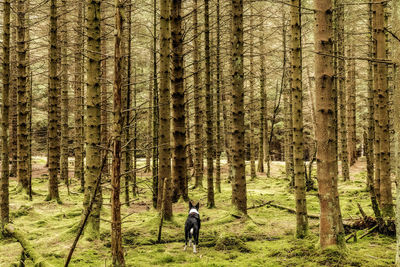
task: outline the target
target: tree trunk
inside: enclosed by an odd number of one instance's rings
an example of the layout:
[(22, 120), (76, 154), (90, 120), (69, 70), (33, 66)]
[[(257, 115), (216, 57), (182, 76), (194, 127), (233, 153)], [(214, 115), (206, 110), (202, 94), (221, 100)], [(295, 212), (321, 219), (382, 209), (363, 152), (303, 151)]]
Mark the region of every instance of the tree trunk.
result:
[(68, 144), (69, 136), (68, 132), (69, 128), (68, 118), (69, 106), (68, 94), (69, 88), (69, 84), (68, 80), (69, 74), (68, 45), (68, 36), (67, 1), (63, 0), (62, 3), (61, 13), (62, 23), (61, 28), (62, 56), (61, 60), (62, 70), (61, 84), (62, 82), (61, 91), (62, 95), (61, 96), (61, 150), (60, 169), (61, 167), (60, 177), (64, 182), (69, 189), (68, 166), (68, 162), (69, 148)]
[(184, 71), (183, 60), (183, 50), (182, 1), (180, 0), (173, 0), (171, 3), (171, 20), (172, 54), (172, 89), (171, 94), (172, 98), (172, 167), (173, 187), (174, 185), (172, 198), (175, 203), (181, 197), (188, 201), (188, 197), (185, 194), (185, 182), (187, 169), (186, 158), (186, 136), (185, 113)]
[[(103, 32), (101, 42), (101, 53), (102, 57), (101, 62), (101, 145), (104, 149), (107, 145), (109, 137), (108, 122), (108, 110), (109, 106), (108, 93), (108, 77), (107, 73), (108, 71), (108, 67), (107, 60), (108, 62), (107, 53), (107, 39), (105, 33)], [(104, 32), (106, 27), (106, 9), (107, 5), (103, 0), (101, 4), (102, 15), (101, 28)], [(109, 174), (109, 164), (107, 159), (106, 163), (103, 169), (103, 174)], [(108, 154), (108, 150), (103, 150), (101, 158)]]
[(161, 210), (161, 201), (159, 187), (160, 189), (158, 172), (159, 160), (159, 149), (158, 145), (159, 139), (159, 109), (158, 102), (159, 104), (158, 91), (158, 84), (157, 61), (157, 0), (153, 0), (153, 43), (152, 50), (153, 58), (152, 56), (153, 72), (153, 102), (153, 119), (152, 124), (153, 122), (152, 156), (153, 162), (152, 162), (153, 192), (153, 207)]
[(250, 61), (250, 70), (249, 81), (250, 85), (249, 92), (250, 90), (249, 103), (249, 109), (248, 113), (250, 126), (249, 142), (250, 146), (250, 173), (251, 179), (255, 179), (257, 177), (256, 173), (255, 156), (255, 143), (254, 141), (255, 137), (254, 130), (255, 126), (254, 115), (255, 108), (254, 101), (254, 91), (255, 87), (254, 74), (255, 73), (254, 66), (254, 21), (253, 8), (250, 2), (250, 43), (249, 45), (250, 53), (249, 57)]
[(121, 97), (122, 85), (122, 74), (123, 70), (122, 66), (123, 60), (123, 56), (121, 44), (122, 40), (122, 32), (124, 21), (122, 14), (124, 6), (121, 0), (115, 0), (116, 9), (115, 24), (116, 28), (114, 58), (114, 86), (113, 90), (114, 116), (113, 131), (114, 135), (113, 150), (112, 176), (111, 185), (112, 185), (111, 200), (112, 221), (111, 226), (111, 239), (113, 266), (125, 266), (122, 243), (121, 222), (120, 184), (121, 172), (121, 138), (123, 126)]
[[(85, 194), (83, 204), (85, 208), (89, 205), (90, 197), (94, 191), (95, 183), (100, 171), (101, 163), (101, 151), (99, 147), (101, 143), (100, 134), (100, 91), (101, 73), (100, 69), (101, 61), (100, 20), (101, 22), (100, 4), (100, 0), (87, 0), (87, 16), (86, 20), (88, 41), (87, 44), (87, 93), (86, 97), (87, 101), (86, 145), (86, 161)], [(96, 240), (99, 237), (100, 223), (100, 213), (102, 202), (102, 195), (101, 190), (98, 190), (93, 207), (92, 212), (88, 220), (88, 224), (86, 230), (89, 237)]]
[(215, 186), (218, 193), (221, 193), (221, 149), (222, 151), (221, 144), (221, 105), (220, 107), (221, 99), (221, 84), (224, 84), (221, 82), (222, 76), (221, 67), (220, 46), (221, 33), (220, 16), (221, 18), (220, 9), (220, 0), (217, 0), (216, 7), (216, 17), (217, 15), (216, 21), (217, 25), (216, 34), (217, 41), (216, 46), (216, 101), (216, 181)]
[(336, 15), (337, 23), (337, 35), (336, 39), (338, 40), (337, 45), (338, 62), (337, 64), (338, 68), (337, 72), (338, 76), (339, 105), (340, 123), (340, 143), (341, 147), (340, 150), (341, 168), (343, 180), (345, 181), (349, 180), (349, 165), (348, 158), (347, 135), (346, 110), (346, 101), (345, 78), (345, 60), (340, 58), (344, 56), (344, 39), (345, 41), (344, 32), (344, 11), (343, 0), (337, 0), (337, 17)]
[[(123, 131), (123, 143), (125, 147), (123, 151), (123, 165), (125, 186), (125, 203), (128, 207), (130, 205), (129, 184), (133, 182), (132, 167), (132, 133), (131, 129), (132, 115), (131, 111), (132, 105), (131, 101), (132, 91), (132, 22), (132, 18), (131, 20), (132, 12), (132, 1), (130, 0), (124, 2), (128, 9), (127, 17), (123, 11), (121, 11), (121, 15), (124, 21), (126, 16), (127, 23), (127, 29), (123, 29), (123, 33), (122, 40), (126, 41), (127, 47), (124, 56), (125, 64), (122, 65), (124, 75), (123, 77), (125, 78), (123, 84), (127, 84), (123, 87), (122, 94), (123, 92), (122, 100), (124, 112), (123, 115), (123, 120), (124, 124)], [(122, 49), (125, 50), (123, 43), (122, 44)]]
[[(366, 140), (365, 144), (367, 167), (367, 188), (369, 192), (372, 206), (376, 218), (380, 218), (381, 216), (375, 189), (374, 186), (374, 139), (375, 135), (374, 118), (374, 100), (373, 77), (373, 64), (370, 60), (368, 63), (368, 126)], [(368, 4), (369, 20), (369, 30), (368, 57), (372, 58), (374, 53), (373, 52), (372, 25), (372, 4)]]
[(232, 45), (232, 124), (232, 147), (233, 180), (232, 201), (236, 208), (242, 213), (247, 214), (247, 200), (246, 187), (245, 164), (245, 147), (244, 136), (245, 132), (244, 121), (244, 90), (243, 51), (243, 0), (232, 0), (232, 13), (233, 17), (232, 26), (232, 36), (233, 40)]
[[(10, 47), (10, 90), (11, 88), (10, 97), (10, 102), (11, 108), (9, 116), (10, 116), (10, 130), (9, 128), (10, 136), (10, 157), (11, 161), (10, 176), (15, 178), (17, 175), (17, 75), (17, 49), (16, 45)], [(11, 14), (10, 23), (15, 26), (11, 27), (11, 43), (17, 44), (17, 27), (14, 27), (17, 25), (17, 16), (13, 11)], [(13, 1), (11, 7), (12, 8), (16, 9), (16, 1)]]
[(77, 180), (80, 181), (80, 189), (83, 193), (85, 184), (83, 160), (84, 156), (83, 135), (83, 112), (84, 108), (83, 93), (83, 52), (82, 48), (84, 43), (83, 38), (83, 34), (84, 34), (82, 25), (83, 21), (83, 17), (82, 13), (84, 5), (80, 1), (77, 6), (78, 11), (76, 25), (75, 27), (76, 37), (74, 49), (75, 54), (74, 63), (74, 79), (75, 109), (74, 113), (75, 123), (74, 127), (75, 131), (74, 146), (74, 175)]
[(159, 182), (159, 197), (162, 201), (162, 215), (165, 220), (171, 219), (172, 215), (172, 192), (171, 194), (172, 186), (171, 176), (170, 133), (170, 61), (170, 43), (171, 39), (170, 32), (170, 21), (171, 17), (170, 12), (170, 2), (167, 0), (161, 0), (160, 5), (160, 95), (159, 112), (160, 116), (159, 131)]
[[(377, 82), (375, 86), (377, 93), (377, 105), (375, 105), (378, 120), (377, 122), (376, 135), (380, 138), (379, 143), (380, 177), (380, 203), (382, 210), (382, 216), (394, 216), (393, 202), (391, 189), (390, 168), (390, 151), (389, 128), (388, 98), (387, 67), (386, 63), (377, 63), (376, 71), (374, 74), (377, 76), (375, 80)], [(386, 45), (384, 25), (385, 21), (384, 11), (386, 3), (384, 3), (379, 0), (374, 0), (375, 18), (374, 30), (376, 43), (376, 59), (386, 59)]]
[(214, 193), (213, 174), (213, 103), (212, 99), (211, 78), (211, 71), (210, 48), (210, 34), (209, 11), (209, 0), (205, 0), (204, 20), (205, 22), (205, 75), (206, 107), (206, 132), (207, 154), (207, 207), (211, 208), (215, 207)]
[(268, 140), (268, 125), (266, 110), (266, 105), (267, 103), (265, 87), (266, 87), (266, 80), (265, 61), (265, 57), (264, 53), (265, 49), (264, 44), (264, 34), (260, 38), (260, 44), (259, 48), (260, 58), (260, 98), (260, 115), (259, 113), (260, 122), (259, 120), (260, 126), (259, 148), (258, 165), (258, 172), (264, 172), (264, 165), (265, 155), (269, 155), (269, 151), (265, 152), (267, 148), (269, 143), (264, 141)]
[(0, 215), (1, 225), (3, 226), (9, 223), (9, 148), (8, 139), (9, 117), (9, 100), (10, 78), (10, 23), (11, 5), (9, 0), (5, 0), (3, 4), (3, 49), (2, 80), (3, 84), (2, 95), (2, 142), (1, 175), (0, 186), (1, 190), (0, 207)]
[[(348, 64), (347, 69), (348, 73), (347, 78), (347, 98), (346, 102), (347, 106), (346, 108), (347, 114), (347, 137), (348, 159), (348, 163), (352, 166), (356, 161), (356, 90), (355, 85), (356, 87), (355, 74), (355, 60), (348, 60)], [(350, 45), (348, 52), (348, 57), (354, 57), (353, 45)]]
[(50, 6), (50, 47), (49, 78), (49, 98), (48, 102), (49, 108), (49, 116), (48, 114), (49, 122), (48, 138), (49, 148), (49, 192), (47, 200), (51, 200), (54, 199), (59, 200), (58, 185), (58, 172), (60, 164), (59, 157), (60, 145), (58, 135), (59, 130), (58, 117), (59, 102), (58, 91), (59, 82), (58, 71), (58, 59), (59, 59), (57, 38), (58, 33), (57, 26), (58, 22), (56, 0), (52, 0)]
[(333, 53), (333, 45), (332, 4), (332, 0), (316, 0), (314, 4), (316, 12), (315, 45), (316, 54), (315, 59), (316, 91), (316, 119), (317, 159), (317, 172), (321, 212), (320, 221), (320, 244), (322, 249), (332, 246), (344, 244), (344, 239), (340, 230), (340, 208), (338, 199), (337, 184), (337, 162), (335, 108), (334, 78), (333, 59), (330, 55)]
[(302, 53), (301, 30), (301, 0), (292, 0), (291, 3), (291, 80), (292, 101), (293, 141), (294, 182), (295, 181), (296, 214), (297, 225), (296, 232), (297, 238), (302, 238), (307, 235), (308, 229), (308, 224), (306, 200), (306, 185), (304, 169), (304, 157), (303, 146), (304, 142), (303, 131), (303, 101), (302, 78)]
[(285, 109), (284, 113), (285, 119), (285, 148), (284, 152), (285, 161), (286, 177), (290, 182), (291, 186), (294, 186), (293, 146), (293, 136), (292, 103), (292, 99), (291, 80), (289, 80), (289, 87), (288, 84), (288, 78), (290, 71), (287, 66), (287, 44), (286, 40), (287, 38), (286, 19), (286, 15), (287, 14), (283, 13), (282, 22), (282, 39), (283, 55), (283, 59), (281, 87), (283, 88)]
[(202, 125), (203, 115), (203, 110), (201, 106), (203, 97), (201, 88), (200, 83), (201, 83), (200, 60), (199, 38), (198, 11), (198, 5), (197, 0), (193, 0), (193, 21), (194, 37), (193, 44), (194, 42), (193, 53), (193, 63), (194, 73), (193, 77), (194, 89), (194, 98), (195, 120), (195, 155), (194, 159), (195, 177), (195, 187), (203, 187), (203, 172), (202, 163), (203, 159), (202, 146), (202, 135), (203, 129)]
[(17, 177), (19, 186), (27, 192), (28, 192), (29, 183), (28, 174), (28, 154), (29, 146), (27, 138), (28, 134), (28, 108), (27, 71), (26, 52), (25, 14), (25, 2), (21, 0), (18, 0), (17, 5), (17, 73), (18, 77), (17, 82), (18, 89), (17, 90), (17, 142)]

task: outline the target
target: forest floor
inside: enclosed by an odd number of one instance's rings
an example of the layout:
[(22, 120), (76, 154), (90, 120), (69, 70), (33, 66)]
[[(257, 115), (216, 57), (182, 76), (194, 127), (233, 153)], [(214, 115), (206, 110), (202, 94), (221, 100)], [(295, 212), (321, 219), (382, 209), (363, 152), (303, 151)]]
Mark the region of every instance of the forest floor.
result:
[[(322, 252), (318, 247), (318, 220), (309, 219), (310, 233), (308, 237), (300, 241), (294, 237), (296, 224), (295, 215), (268, 205), (258, 208), (248, 209), (249, 219), (238, 219), (231, 215), (235, 213), (231, 206), (231, 185), (226, 182), (226, 173), (223, 173), (222, 193), (215, 193), (216, 209), (206, 209), (207, 189), (189, 190), (190, 197), (194, 202), (201, 201), (200, 212), (202, 220), (200, 235), (199, 254), (193, 254), (191, 250), (183, 251), (184, 243), (184, 225), (188, 210), (187, 203), (181, 201), (173, 205), (174, 216), (172, 221), (164, 223), (162, 238), (163, 244), (156, 244), (160, 218), (152, 207), (149, 175), (139, 175), (140, 193), (131, 206), (122, 206), (122, 226), (125, 257), (128, 266), (176, 266), (188, 264), (192, 266), (394, 266), (395, 250), (395, 239), (377, 234), (373, 234), (355, 242), (347, 243), (344, 250), (330, 250)], [(11, 180), (10, 200), (11, 216), (14, 226), (24, 232), (37, 251), (53, 266), (62, 266), (76, 234), (76, 227), (81, 219), (83, 194), (79, 193), (79, 183), (74, 180), (70, 188), (72, 193), (68, 196), (65, 184), (60, 184), (60, 192), (62, 204), (44, 201), (47, 191), (47, 177), (43, 159), (37, 158), (34, 167), (33, 189), (35, 193), (33, 201), (15, 191), (16, 181)], [(248, 179), (248, 208), (269, 201), (282, 206), (294, 208), (293, 190), (288, 187), (289, 182), (285, 179), (284, 166), (281, 162), (273, 162), (271, 166), (271, 177), (267, 178), (264, 174), (258, 174), (257, 178), (252, 180)], [(79, 242), (72, 259), (70, 266), (109, 266), (111, 262), (110, 213), (110, 186), (105, 184), (100, 240), (91, 241), (84, 237)], [(362, 159), (351, 168), (351, 181), (339, 183), (339, 190), (343, 218), (356, 218), (360, 216), (356, 203), (360, 203), (366, 213), (372, 215), (368, 193), (365, 189), (365, 163)], [(0, 239), (0, 266), (8, 266), (18, 263), (21, 252), (20, 244), (11, 239)], [(317, 191), (310, 191), (307, 196), (308, 213), (319, 215), (319, 204)], [(206, 177), (203, 185), (206, 187)]]

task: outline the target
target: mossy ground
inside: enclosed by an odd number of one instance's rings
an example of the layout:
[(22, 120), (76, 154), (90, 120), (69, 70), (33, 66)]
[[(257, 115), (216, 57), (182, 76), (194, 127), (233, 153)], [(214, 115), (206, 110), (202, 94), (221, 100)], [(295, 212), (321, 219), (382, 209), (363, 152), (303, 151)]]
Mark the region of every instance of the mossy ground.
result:
[[(318, 249), (318, 220), (309, 220), (310, 228), (309, 236), (302, 240), (295, 240), (295, 215), (267, 206), (249, 210), (249, 219), (238, 219), (232, 216), (233, 210), (230, 203), (231, 185), (226, 182), (225, 172), (223, 176), (222, 193), (215, 195), (216, 209), (206, 209), (206, 189), (190, 190), (190, 198), (201, 203), (200, 212), (202, 219), (199, 253), (194, 255), (190, 249), (183, 251), (184, 225), (187, 215), (187, 203), (181, 201), (174, 205), (174, 215), (173, 220), (164, 224), (162, 239), (164, 243), (156, 244), (159, 220), (158, 213), (152, 208), (149, 188), (150, 178), (139, 174), (140, 194), (130, 207), (123, 206), (122, 211), (123, 223), (122, 228), (126, 262), (128, 266), (159, 266), (163, 265), (176, 266), (189, 264), (193, 266), (388, 266), (394, 265), (395, 249), (395, 239), (374, 234), (355, 243), (348, 243), (345, 250), (334, 250), (322, 251)], [(12, 220), (15, 226), (24, 231), (39, 253), (55, 266), (62, 266), (75, 236), (75, 231), (81, 217), (83, 194), (79, 193), (79, 183), (74, 181), (70, 188), (72, 193), (68, 196), (65, 185), (60, 184), (61, 204), (44, 201), (47, 191), (47, 178), (43, 175), (43, 161), (35, 165), (33, 188), (36, 193), (32, 202), (26, 196), (13, 190), (16, 186), (16, 180), (11, 181), (10, 204)], [(79, 242), (70, 266), (109, 266), (111, 262), (110, 247), (110, 211), (109, 186), (105, 184), (100, 239), (93, 241), (82, 238)], [(284, 165), (275, 161), (272, 165), (272, 177), (268, 178), (262, 174), (258, 174), (258, 179), (248, 180), (248, 207), (272, 200), (277, 204), (294, 208), (293, 191), (288, 188), (288, 181), (284, 179)], [(352, 181), (340, 182), (339, 188), (343, 218), (356, 218), (360, 215), (356, 203), (360, 203), (368, 214), (372, 214), (368, 194), (365, 189), (365, 162), (358, 162), (351, 170)], [(19, 261), (21, 250), (19, 244), (9, 239), (0, 239), (0, 266), (9, 266)], [(307, 205), (310, 214), (319, 214), (319, 204), (316, 190), (308, 193)]]

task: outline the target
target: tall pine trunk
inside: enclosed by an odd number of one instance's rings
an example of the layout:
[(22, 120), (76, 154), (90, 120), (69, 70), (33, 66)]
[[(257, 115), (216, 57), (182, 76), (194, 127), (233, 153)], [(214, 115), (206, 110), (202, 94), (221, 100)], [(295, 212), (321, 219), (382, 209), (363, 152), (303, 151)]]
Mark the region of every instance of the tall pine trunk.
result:
[(255, 132), (254, 134), (255, 124), (254, 113), (256, 109), (254, 103), (254, 91), (255, 87), (254, 74), (255, 73), (254, 66), (254, 22), (253, 7), (250, 2), (250, 42), (249, 46), (250, 51), (249, 60), (250, 67), (249, 84), (250, 84), (249, 91), (249, 109), (248, 113), (249, 121), (249, 126), (250, 130), (249, 135), (250, 157), (250, 175), (253, 180), (257, 177), (256, 173), (255, 157)]
[(206, 130), (207, 164), (207, 207), (211, 208), (215, 207), (214, 193), (213, 172), (213, 103), (212, 99), (211, 76), (211, 69), (210, 46), (210, 34), (209, 11), (209, 0), (205, 0), (204, 5), (205, 37), (205, 82), (206, 104)]
[(152, 185), (153, 191), (153, 207), (161, 210), (161, 199), (159, 196), (160, 192), (159, 191), (158, 168), (159, 164), (159, 149), (158, 145), (159, 137), (159, 109), (158, 102), (159, 104), (158, 91), (158, 84), (157, 61), (157, 0), (153, 0), (153, 35), (152, 54), (153, 76), (153, 103), (152, 107), (153, 117), (152, 125), (153, 123), (152, 145), (153, 149), (152, 150), (152, 175), (153, 181)]
[[(107, 39), (105, 34), (106, 20), (106, 8), (107, 4), (102, 0), (101, 5), (102, 15), (101, 28), (103, 31), (101, 42), (101, 53), (102, 57), (101, 62), (101, 144), (103, 148), (107, 146), (108, 141), (109, 137), (108, 123), (109, 101), (108, 96), (109, 98), (108, 91), (108, 79), (107, 70), (108, 72)], [(107, 159), (105, 165), (103, 168), (103, 174), (109, 174), (109, 165)], [(109, 153), (107, 150), (103, 150), (101, 159), (102, 158)]]
[[(100, 72), (101, 58), (100, 24), (101, 20), (100, 5), (100, 0), (87, 0), (87, 15), (86, 22), (88, 42), (87, 45), (87, 89), (86, 98), (87, 103), (86, 142), (86, 162), (85, 185), (85, 194), (83, 203), (84, 207), (88, 206), (92, 194), (93, 194), (96, 181), (99, 175), (101, 162), (101, 151), (100, 146), (101, 142), (100, 133), (100, 93), (101, 71)], [(89, 218), (86, 230), (89, 237), (96, 239), (98, 238), (100, 229), (100, 211), (102, 203), (102, 195), (101, 190), (97, 190), (91, 214)]]
[(217, 25), (216, 34), (217, 41), (216, 48), (216, 103), (216, 179), (215, 186), (218, 193), (221, 193), (221, 149), (222, 151), (221, 144), (221, 88), (222, 81), (221, 60), (220, 53), (221, 47), (220, 43), (221, 35), (221, 29), (220, 16), (221, 18), (220, 9), (220, 0), (217, 0), (216, 7), (216, 17), (217, 15), (216, 21)]
[(2, 146), (1, 169), (2, 167), (0, 185), (1, 192), (0, 205), (0, 215), (1, 225), (3, 226), (9, 222), (9, 148), (8, 139), (9, 117), (9, 100), (10, 78), (10, 23), (11, 5), (9, 0), (5, 0), (3, 4), (3, 47), (2, 80), (3, 84), (2, 95), (2, 123), (1, 128), (2, 138)]
[(268, 140), (268, 132), (266, 135), (267, 129), (267, 123), (266, 116), (267, 118), (266, 109), (266, 94), (265, 90), (266, 80), (265, 62), (264, 47), (264, 35), (261, 35), (259, 42), (260, 66), (259, 87), (260, 85), (259, 92), (260, 100), (259, 119), (259, 144), (258, 167), (258, 172), (264, 172), (264, 155), (265, 145), (268, 145), (268, 142), (264, 142), (266, 137)]
[(125, 266), (122, 243), (121, 222), (120, 184), (121, 172), (121, 138), (123, 126), (121, 97), (122, 87), (122, 74), (123, 70), (122, 65), (123, 61), (122, 44), (121, 46), (122, 32), (124, 22), (122, 14), (123, 4), (121, 0), (115, 0), (116, 11), (115, 22), (116, 29), (114, 53), (114, 77), (113, 100), (114, 119), (113, 126), (113, 132), (114, 138), (113, 147), (112, 178), (111, 183), (112, 187), (111, 198), (112, 221), (111, 226), (111, 241), (113, 266)]
[(336, 39), (338, 40), (337, 45), (337, 54), (339, 58), (337, 60), (337, 64), (338, 68), (337, 72), (338, 76), (338, 96), (340, 120), (339, 127), (340, 135), (340, 151), (341, 169), (344, 182), (345, 181), (349, 180), (349, 165), (348, 158), (347, 135), (346, 106), (346, 102), (345, 77), (345, 61), (341, 58), (344, 57), (344, 11), (343, 0), (337, 0), (337, 9), (336, 13), (337, 25), (337, 34)]
[[(347, 113), (347, 139), (348, 159), (348, 163), (352, 166), (356, 161), (356, 92), (355, 61), (352, 59), (348, 60), (347, 73), (347, 81), (346, 85), (347, 97), (346, 103), (347, 105), (346, 109)], [(350, 45), (348, 52), (348, 57), (353, 58), (354, 56), (353, 45)]]
[(304, 155), (303, 118), (303, 96), (302, 73), (302, 53), (301, 24), (301, 0), (291, 0), (291, 7), (291, 79), (292, 103), (293, 144), (294, 182), (295, 189), (296, 207), (296, 222), (297, 220), (296, 235), (298, 238), (302, 238), (307, 235), (308, 229), (308, 224), (306, 200), (306, 185), (304, 169)]
[(316, 12), (315, 45), (316, 54), (315, 59), (316, 91), (316, 123), (317, 155), (317, 172), (321, 213), (320, 218), (320, 244), (323, 249), (331, 246), (344, 244), (344, 239), (340, 230), (340, 208), (338, 199), (337, 184), (337, 160), (336, 133), (335, 102), (336, 98), (333, 87), (334, 83), (334, 78), (333, 59), (329, 55), (333, 54), (333, 42), (334, 38), (333, 34), (332, 15), (333, 12), (331, 0), (315, 0), (314, 5)]
[(84, 148), (83, 141), (84, 137), (83, 120), (84, 113), (83, 88), (83, 48), (84, 43), (83, 38), (84, 34), (82, 25), (83, 21), (83, 15), (82, 15), (84, 6), (81, 0), (77, 5), (77, 19), (75, 27), (76, 36), (74, 50), (75, 54), (74, 61), (74, 101), (75, 105), (74, 116), (75, 121), (74, 130), (75, 130), (74, 135), (75, 135), (74, 142), (74, 175), (77, 180), (80, 181), (80, 189), (83, 193), (85, 184), (84, 173), (83, 158), (84, 160)]
[(159, 129), (159, 197), (162, 201), (162, 215), (164, 219), (169, 220), (172, 216), (172, 192), (171, 194), (172, 186), (171, 176), (170, 133), (170, 64), (170, 43), (171, 39), (170, 32), (170, 21), (171, 17), (170, 12), (170, 1), (166, 0), (161, 0), (160, 5), (160, 90), (159, 113), (160, 118)]
[(172, 48), (172, 67), (171, 80), (172, 86), (171, 90), (172, 102), (172, 173), (174, 189), (173, 190), (173, 201), (176, 202), (181, 197), (188, 201), (188, 197), (185, 193), (185, 183), (187, 171), (186, 152), (186, 141), (185, 108), (184, 74), (183, 57), (183, 31), (182, 0), (173, 0), (171, 3), (171, 26)]
[[(388, 72), (386, 63), (382, 62), (378, 62), (376, 67), (375, 78), (376, 83), (375, 86), (377, 93), (377, 103), (375, 111), (377, 115), (378, 120), (376, 124), (375, 133), (379, 138), (379, 149), (380, 181), (380, 185), (379, 189), (380, 193), (380, 203), (383, 216), (394, 216), (393, 202), (391, 189), (390, 166), (390, 151), (389, 128), (389, 115), (388, 111), (389, 107), (387, 76)], [(375, 12), (375, 20), (374, 29), (376, 44), (376, 53), (375, 55), (377, 60), (386, 60), (386, 42), (384, 26), (385, 26), (385, 19), (384, 12), (386, 3), (384, 3), (378, 0), (374, 0)]]
[(232, 202), (239, 211), (247, 215), (247, 200), (246, 187), (245, 164), (245, 146), (244, 137), (245, 133), (244, 120), (244, 88), (243, 43), (243, 0), (232, 0), (232, 12), (233, 18), (232, 25), (232, 53), (231, 57), (232, 63), (232, 149), (233, 179)]
[(198, 13), (198, 0), (193, 0), (193, 21), (194, 37), (193, 44), (194, 42), (193, 53), (193, 64), (194, 72), (193, 76), (194, 92), (194, 98), (195, 120), (195, 148), (194, 146), (195, 154), (194, 160), (195, 178), (195, 187), (203, 187), (203, 171), (202, 164), (203, 160), (202, 145), (203, 128), (202, 126), (203, 114), (203, 110), (201, 106), (203, 97), (201, 88), (200, 83), (201, 83), (200, 60), (199, 36)]
[(55, 199), (59, 200), (58, 184), (59, 158), (60, 145), (58, 136), (59, 130), (58, 117), (59, 101), (58, 92), (59, 81), (58, 72), (58, 59), (59, 59), (57, 38), (58, 33), (57, 29), (58, 23), (56, 0), (52, 0), (50, 4), (50, 52), (49, 75), (49, 98), (48, 102), (49, 108), (48, 142), (49, 148), (49, 193), (47, 199), (50, 200)]
[(17, 149), (17, 177), (19, 186), (27, 192), (28, 192), (29, 183), (28, 172), (28, 155), (29, 145), (27, 137), (28, 137), (28, 111), (27, 68), (27, 64), (26, 57), (27, 53), (26, 48), (26, 35), (25, 28), (26, 30), (25, 19), (25, 1), (19, 0), (17, 2), (17, 76), (18, 74), (17, 83)]
[(69, 103), (68, 94), (69, 88), (69, 84), (68, 80), (69, 76), (68, 44), (68, 25), (67, 0), (62, 0), (61, 16), (62, 20), (61, 27), (61, 41), (62, 45), (61, 49), (62, 53), (61, 58), (62, 73), (61, 80), (61, 121), (61, 148), (60, 171), (60, 179), (64, 181), (69, 189), (68, 167), (68, 163), (69, 147), (68, 143), (69, 139), (69, 121), (68, 123)]

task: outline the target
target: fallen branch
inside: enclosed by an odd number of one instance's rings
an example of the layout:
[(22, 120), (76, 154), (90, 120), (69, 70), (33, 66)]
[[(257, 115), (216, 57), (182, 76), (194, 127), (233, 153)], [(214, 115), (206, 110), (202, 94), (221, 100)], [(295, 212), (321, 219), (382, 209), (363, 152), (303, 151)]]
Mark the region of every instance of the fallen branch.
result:
[(48, 264), (42, 256), (34, 249), (32, 245), (29, 241), (24, 238), (25, 234), (16, 229), (13, 225), (9, 224), (4, 227), (5, 234), (9, 235), (17, 240), (21, 245), (23, 249), (25, 255), (29, 258), (34, 262), (35, 266), (44, 267), (48, 267), (53, 265)]
[(358, 208), (364, 220), (368, 217), (367, 216), (366, 214), (359, 203), (357, 203)]
[(369, 235), (369, 234), (373, 233), (378, 226), (379, 225), (375, 225), (375, 226), (371, 228), (365, 233), (358, 238), (360, 239), (364, 238), (364, 237)]
[(358, 241), (357, 240), (357, 232), (355, 231), (349, 235), (345, 240), (347, 243), (353, 236), (354, 238), (354, 242)]
[(254, 205), (250, 207), (247, 208), (247, 210), (255, 209), (258, 208), (263, 207), (270, 204), (271, 202), (272, 204), (272, 201), (269, 201), (262, 203), (258, 205)]
[[(288, 213), (296, 214), (296, 210), (294, 210), (294, 209), (283, 206), (276, 204), (271, 203), (267, 205), (273, 207), (283, 210), (290, 212)], [(317, 215), (307, 214), (307, 217), (311, 219), (319, 219), (321, 218)]]

